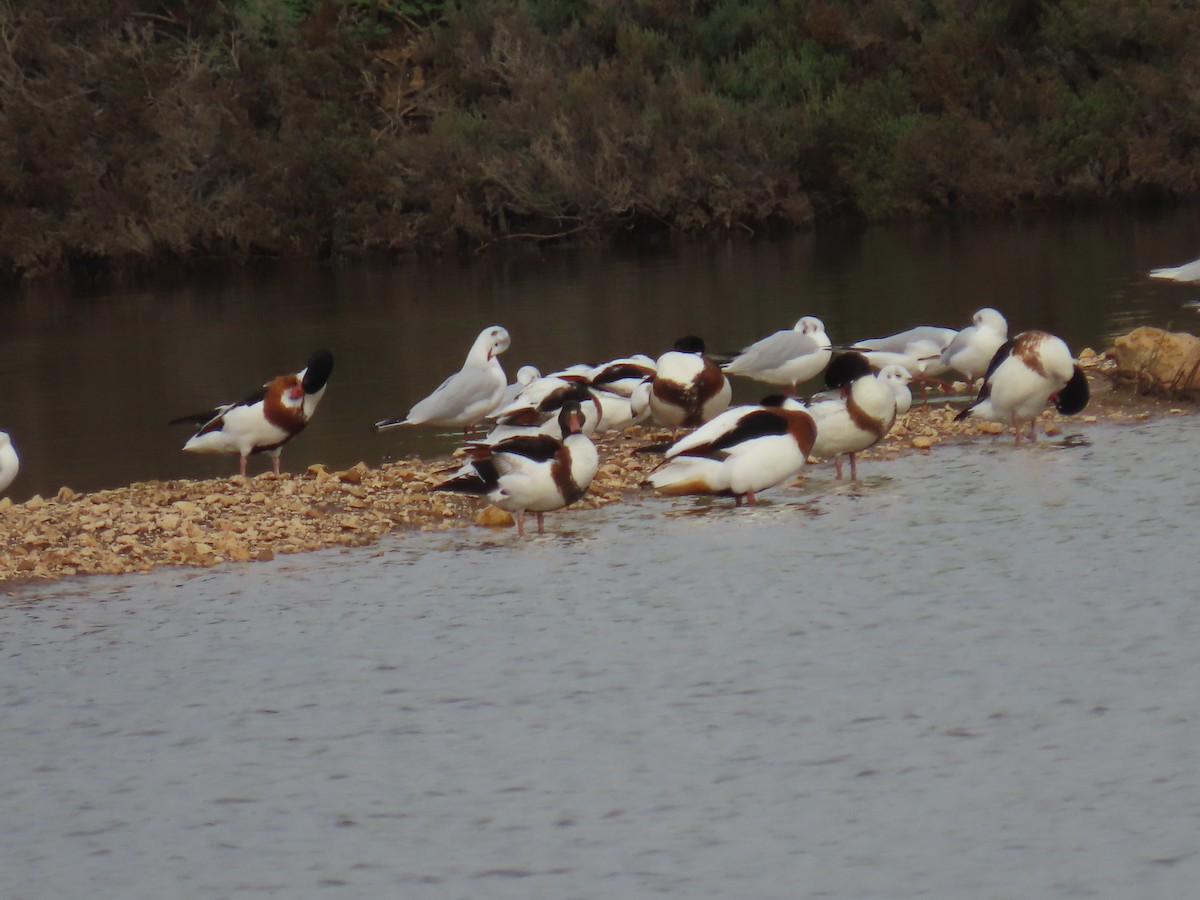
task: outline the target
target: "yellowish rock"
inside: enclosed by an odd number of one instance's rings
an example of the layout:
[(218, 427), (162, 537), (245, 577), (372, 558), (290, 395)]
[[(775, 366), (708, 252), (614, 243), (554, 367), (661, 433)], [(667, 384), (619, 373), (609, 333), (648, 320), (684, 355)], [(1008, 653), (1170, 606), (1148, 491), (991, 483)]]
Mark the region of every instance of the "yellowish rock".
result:
[(927, 450), (933, 447), (938, 438), (927, 435), (919, 435), (912, 438), (911, 444), (915, 449)]
[(1155, 388), (1175, 391), (1200, 390), (1200, 338), (1185, 332), (1171, 332), (1147, 326), (1142, 326), (1114, 340), (1114, 352), (1119, 372), (1147, 381)]
[(512, 514), (497, 507), (490, 505), (479, 511), (475, 518), (475, 525), (485, 527), (510, 527), (516, 522)]

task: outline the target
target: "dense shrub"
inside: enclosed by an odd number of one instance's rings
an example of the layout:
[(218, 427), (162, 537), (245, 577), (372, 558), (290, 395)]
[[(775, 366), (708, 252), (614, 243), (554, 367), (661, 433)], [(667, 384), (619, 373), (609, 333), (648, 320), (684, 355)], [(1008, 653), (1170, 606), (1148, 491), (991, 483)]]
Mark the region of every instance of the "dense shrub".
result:
[(17, 276), (84, 268), (114, 269), (210, 256), (345, 256), (483, 248), (504, 241), (580, 239), (642, 231), (717, 232), (803, 227), (825, 219), (992, 213), (1035, 206), (1195, 197), (1200, 181), (1200, 25), (1187, 5), (1154, 0), (984, 0), (474, 0), (50, 0), (37, 4), (0, 0), (0, 269)]

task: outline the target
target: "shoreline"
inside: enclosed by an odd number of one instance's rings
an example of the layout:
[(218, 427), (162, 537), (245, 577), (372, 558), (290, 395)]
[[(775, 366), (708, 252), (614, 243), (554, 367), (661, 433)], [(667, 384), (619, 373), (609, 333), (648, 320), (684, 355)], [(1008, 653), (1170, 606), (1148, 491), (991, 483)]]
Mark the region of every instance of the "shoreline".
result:
[[(431, 491), (452, 461), (409, 458), (372, 469), (363, 463), (335, 473), (318, 464), (299, 474), (135, 483), (124, 487), (83, 494), (63, 488), (53, 497), (36, 496), (20, 504), (0, 497), (0, 590), (77, 576), (131, 574), (168, 566), (208, 567), (222, 563), (271, 560), (278, 555), (341, 546), (366, 546), (393, 532), (442, 531), (473, 526), (511, 529), (513, 517), (475, 497)], [(1111, 359), (1086, 352), (1080, 356), (1093, 394), (1085, 412), (1070, 419), (1048, 410), (1039, 421), (1039, 430), (1048, 438), (1059, 434), (1073, 422), (1131, 424), (1170, 415), (1192, 415), (1198, 410), (1195, 400), (1167, 399), (1126, 386)], [(880, 461), (934, 451), (939, 444), (972, 442), (988, 436), (1012, 441), (1011, 431), (995, 423), (951, 421), (963, 403), (932, 396), (926, 404), (918, 400), (881, 443), (860, 457)], [(636, 450), (670, 438), (670, 431), (655, 427), (636, 426), (596, 440), (602, 463), (586, 496), (567, 510), (550, 515), (550, 534), (556, 519), (576, 508), (596, 508), (620, 501), (636, 490), (660, 456)]]

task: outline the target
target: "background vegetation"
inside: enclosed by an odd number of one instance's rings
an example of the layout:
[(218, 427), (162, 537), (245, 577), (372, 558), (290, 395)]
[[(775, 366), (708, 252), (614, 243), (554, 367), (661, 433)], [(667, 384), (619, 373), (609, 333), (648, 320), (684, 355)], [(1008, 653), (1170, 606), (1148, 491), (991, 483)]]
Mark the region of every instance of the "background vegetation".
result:
[(501, 241), (601, 238), (650, 231), (701, 232), (820, 226), (824, 220), (979, 214), (1100, 202), (1156, 202), (1195, 197), (1200, 186), (1200, 20), (1190, 3), (1147, 0), (476, 0), (0, 0), (0, 272), (16, 277), (76, 270), (109, 270), (205, 257), (342, 256), (483, 249)]

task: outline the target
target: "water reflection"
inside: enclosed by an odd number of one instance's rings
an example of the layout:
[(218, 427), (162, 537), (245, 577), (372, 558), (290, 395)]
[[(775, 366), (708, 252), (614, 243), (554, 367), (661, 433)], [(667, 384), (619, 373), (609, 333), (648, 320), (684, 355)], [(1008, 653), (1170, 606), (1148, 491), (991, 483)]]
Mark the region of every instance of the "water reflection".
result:
[[(337, 467), (409, 455), (446, 453), (454, 438), (417, 430), (376, 436), (369, 423), (401, 413), (459, 366), (475, 333), (493, 321), (506, 325), (515, 339), (504, 361), (510, 375), (528, 361), (546, 370), (581, 360), (597, 361), (639, 351), (657, 355), (686, 331), (704, 335), (715, 349), (734, 350), (809, 313), (820, 315), (836, 341), (889, 333), (917, 323), (964, 325), (974, 310), (988, 304), (1004, 310), (1014, 331), (1037, 326), (1062, 334), (1074, 348), (1100, 345), (1136, 324), (1193, 326), (1195, 315), (1179, 308), (1191, 289), (1144, 279), (1150, 267), (1197, 256), (1200, 210), (1179, 210), (1165, 215), (1108, 217), (1027, 224), (934, 225), (754, 242), (603, 252), (587, 250), (352, 268), (293, 265), (227, 275), (199, 275), (149, 288), (100, 294), (62, 293), (41, 284), (0, 300), (0, 427), (10, 431), (25, 460), (13, 497), (52, 492), (64, 483), (80, 491), (141, 480), (218, 475), (235, 470), (231, 460), (192, 457), (179, 452), (187, 431), (164, 426), (170, 418), (224, 400), (238, 399), (271, 375), (297, 369), (316, 346), (330, 346), (338, 360), (329, 395), (309, 430), (285, 449), (282, 463), (292, 472), (318, 461)], [(738, 396), (752, 398), (758, 389), (741, 381)]]

